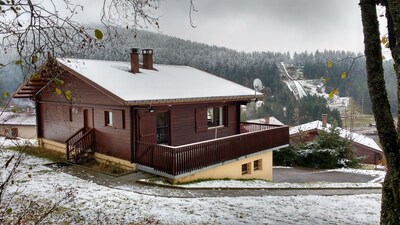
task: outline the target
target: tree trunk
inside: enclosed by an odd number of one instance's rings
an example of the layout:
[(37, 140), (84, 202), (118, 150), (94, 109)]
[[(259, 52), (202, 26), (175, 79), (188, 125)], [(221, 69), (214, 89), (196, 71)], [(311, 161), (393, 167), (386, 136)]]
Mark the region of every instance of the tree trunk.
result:
[(364, 39), (368, 85), (369, 92), (371, 99), (373, 113), (376, 121), (379, 139), (382, 145), (387, 162), (387, 172), (382, 190), (381, 217), (381, 224), (399, 224), (400, 222), (400, 172), (400, 157), (398, 140), (396, 128), (390, 110), (390, 106), (385, 86), (384, 75), (382, 63), (382, 53), (380, 40), (379, 25), (376, 12), (376, 0), (360, 0), (360, 4), (362, 19)]

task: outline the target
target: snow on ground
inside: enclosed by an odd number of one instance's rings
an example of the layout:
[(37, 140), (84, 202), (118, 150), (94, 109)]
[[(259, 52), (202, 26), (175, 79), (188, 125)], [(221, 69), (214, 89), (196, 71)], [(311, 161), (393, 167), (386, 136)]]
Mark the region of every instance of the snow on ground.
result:
[(383, 182), (384, 179), (386, 174), (386, 171), (380, 170), (365, 170), (359, 169), (343, 168), (339, 168), (341, 169), (328, 170), (330, 171), (334, 171), (350, 173), (360, 174), (367, 175), (376, 176), (378, 177), (374, 179), (369, 182), (368, 184)]
[[(133, 222), (171, 224), (379, 224), (380, 195), (376, 194), (345, 196), (293, 196), (235, 197), (191, 198), (171, 198), (138, 194), (130, 191), (118, 190), (96, 184), (88, 180), (80, 179), (71, 175), (53, 170), (43, 165), (49, 161), (27, 156), (20, 168), (20, 174), (14, 187), (19, 186), (18, 192), (37, 202), (45, 202), (60, 198), (60, 190), (73, 190), (75, 194), (74, 202), (63, 205), (63, 211), (70, 211), (72, 216), (79, 217), (73, 224), (124, 224)], [(13, 152), (1, 149), (0, 162), (4, 162)]]
[[(279, 189), (284, 188), (356, 188), (360, 187), (367, 188), (379, 188), (383, 186), (377, 181), (381, 181), (381, 177), (377, 177), (379, 178), (373, 180), (377, 182), (359, 183), (337, 183), (323, 182), (301, 183), (293, 183), (281, 182), (277, 183), (260, 180), (250, 180), (246, 181), (242, 180), (214, 180), (185, 184), (178, 184), (174, 185), (187, 188), (227, 188), (233, 189), (238, 188), (255, 188), (259, 189), (266, 188), (275, 188)], [(141, 181), (158, 184), (165, 185), (170, 185), (166, 180), (160, 179), (148, 178), (150, 179), (142, 179)]]

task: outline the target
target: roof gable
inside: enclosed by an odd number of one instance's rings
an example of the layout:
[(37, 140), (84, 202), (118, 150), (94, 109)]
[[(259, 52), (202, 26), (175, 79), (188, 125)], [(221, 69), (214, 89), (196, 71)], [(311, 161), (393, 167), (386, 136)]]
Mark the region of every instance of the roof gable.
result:
[(154, 102), (154, 103), (171, 102), (181, 102), (219, 100), (250, 100), (256, 95), (261, 98), (262, 94), (246, 87), (202, 71), (186, 66), (155, 65), (156, 70), (146, 70), (142, 69), (140, 73), (134, 74), (130, 72), (130, 64), (127, 62), (122, 62), (91, 60), (74, 59), (57, 59), (62, 65), (75, 72), (120, 98), (129, 104), (136, 104)]

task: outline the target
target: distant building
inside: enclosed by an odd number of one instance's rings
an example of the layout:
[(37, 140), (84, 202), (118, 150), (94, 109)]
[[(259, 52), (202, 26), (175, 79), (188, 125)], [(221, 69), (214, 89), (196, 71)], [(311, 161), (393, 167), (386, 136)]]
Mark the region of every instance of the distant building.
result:
[(31, 112), (13, 113), (15, 112), (4, 112), (0, 117), (0, 135), (9, 138), (25, 138), (29, 139), (36, 138), (36, 117), (35, 113)]
[(251, 120), (246, 121), (248, 122), (253, 123), (268, 124), (271, 125), (284, 126), (284, 124), (280, 121), (274, 117), (272, 116), (268, 116), (264, 118), (255, 119)]
[[(343, 138), (348, 139), (356, 150), (356, 155), (359, 157), (365, 157), (363, 163), (368, 164), (379, 165), (379, 164), (386, 165), (383, 152), (379, 145), (371, 138), (367, 137), (367, 136), (348, 131), (348, 130), (338, 127), (339, 135)], [(327, 122), (327, 116), (324, 114), (321, 121), (319, 120), (303, 124), (298, 126), (292, 127), (289, 130), (290, 137), (291, 141), (311, 142), (315, 140), (319, 133), (323, 131), (330, 132), (332, 125)]]

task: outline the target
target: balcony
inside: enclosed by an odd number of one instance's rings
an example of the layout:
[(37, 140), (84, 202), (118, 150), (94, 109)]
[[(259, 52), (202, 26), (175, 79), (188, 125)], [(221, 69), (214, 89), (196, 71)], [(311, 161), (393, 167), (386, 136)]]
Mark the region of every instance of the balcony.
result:
[(137, 142), (136, 160), (138, 164), (150, 167), (157, 171), (174, 176), (190, 172), (238, 158), (251, 154), (283, 146), (289, 144), (289, 131), (288, 126), (280, 126), (252, 123), (242, 123), (240, 131), (242, 133), (236, 135), (178, 146), (172, 146), (153, 144), (141, 142)]

